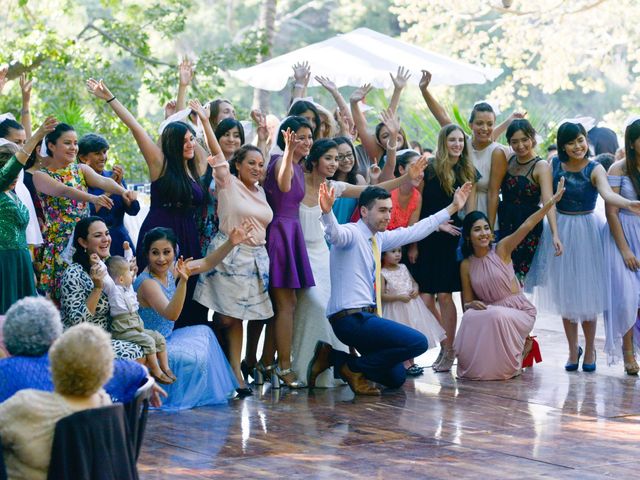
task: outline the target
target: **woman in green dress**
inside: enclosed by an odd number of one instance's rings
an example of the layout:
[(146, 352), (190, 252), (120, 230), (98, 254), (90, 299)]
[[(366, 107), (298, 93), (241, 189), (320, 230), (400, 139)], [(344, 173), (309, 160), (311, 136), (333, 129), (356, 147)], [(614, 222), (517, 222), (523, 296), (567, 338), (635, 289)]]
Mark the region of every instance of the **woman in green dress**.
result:
[(29, 222), (29, 214), (27, 208), (18, 198), (13, 190), (20, 172), (33, 150), (46, 134), (54, 129), (57, 123), (54, 117), (49, 117), (45, 122), (22, 147), (5, 140), (0, 146), (0, 216), (0, 315), (4, 314), (12, 304), (23, 297), (35, 295), (34, 275), (30, 253), (26, 241), (26, 228)]

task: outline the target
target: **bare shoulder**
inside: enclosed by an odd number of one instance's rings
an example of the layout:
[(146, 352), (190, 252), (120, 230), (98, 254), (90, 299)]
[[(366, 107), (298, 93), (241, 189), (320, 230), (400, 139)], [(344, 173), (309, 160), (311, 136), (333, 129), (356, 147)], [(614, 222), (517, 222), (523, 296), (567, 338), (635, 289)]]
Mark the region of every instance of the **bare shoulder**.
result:
[(611, 165), (611, 166), (608, 171), (608, 175), (617, 176), (621, 176), (626, 175), (626, 170), (625, 166), (626, 162), (625, 160), (620, 160)]

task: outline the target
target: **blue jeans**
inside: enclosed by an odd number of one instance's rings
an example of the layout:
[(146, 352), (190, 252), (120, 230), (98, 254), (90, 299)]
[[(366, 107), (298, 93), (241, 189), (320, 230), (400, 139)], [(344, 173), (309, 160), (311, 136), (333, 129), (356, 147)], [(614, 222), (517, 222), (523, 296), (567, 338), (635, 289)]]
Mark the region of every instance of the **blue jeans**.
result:
[(334, 350), (332, 354), (331, 363), (334, 368), (334, 375), (338, 378), (340, 370), (345, 363), (352, 372), (362, 372), (367, 379), (390, 388), (399, 388), (406, 381), (406, 374), (403, 362), (408, 359), (419, 356), (428, 349), (428, 343), (426, 337), (421, 333), (411, 328), (399, 323), (379, 317), (375, 314), (364, 312), (360, 312), (337, 319), (331, 323), (334, 332), (340, 341), (349, 346), (355, 347), (362, 356), (358, 357), (341, 351)]

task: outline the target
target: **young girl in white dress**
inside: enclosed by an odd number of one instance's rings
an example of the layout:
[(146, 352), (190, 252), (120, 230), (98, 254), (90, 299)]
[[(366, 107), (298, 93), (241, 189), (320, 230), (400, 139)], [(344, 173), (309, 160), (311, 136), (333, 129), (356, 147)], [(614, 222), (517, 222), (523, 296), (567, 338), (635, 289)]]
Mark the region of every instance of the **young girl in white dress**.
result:
[[(402, 252), (400, 247), (383, 253), (382, 260), (381, 278), (383, 317), (408, 326), (422, 333), (427, 337), (429, 349), (438, 346), (446, 336), (445, 332), (436, 319), (419, 297), (419, 287), (404, 264), (400, 263)], [(422, 374), (422, 368), (417, 366), (412, 358), (404, 362), (409, 376), (417, 376)]]

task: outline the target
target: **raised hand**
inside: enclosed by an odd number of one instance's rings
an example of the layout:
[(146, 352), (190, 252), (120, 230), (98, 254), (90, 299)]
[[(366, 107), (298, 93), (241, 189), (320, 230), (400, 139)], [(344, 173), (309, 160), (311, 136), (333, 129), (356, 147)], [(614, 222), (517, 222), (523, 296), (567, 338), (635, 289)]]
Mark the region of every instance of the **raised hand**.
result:
[(27, 80), (26, 74), (24, 72), (20, 77), (19, 83), (21, 88), (23, 103), (29, 103), (31, 95), (32, 85), (32, 80)]
[(229, 241), (235, 246), (239, 244), (243, 243), (253, 238), (254, 225), (247, 221), (242, 223), (242, 227), (234, 227), (229, 235)]
[(453, 200), (453, 205), (459, 210), (463, 209), (468, 197), (472, 190), (473, 186), (471, 182), (466, 182), (463, 186), (456, 189)]
[(514, 111), (509, 117), (510, 120), (520, 119), (524, 119), (526, 116), (528, 112), (527, 111), (521, 112)]
[(90, 203), (93, 203), (94, 205), (106, 208), (110, 210), (113, 206), (113, 200), (108, 196), (104, 194), (99, 196), (93, 195), (91, 197)]
[(296, 84), (307, 85), (310, 78), (311, 72), (310, 66), (308, 62), (304, 61), (305, 62), (298, 62), (292, 66), (294, 74), (294, 79)]
[(205, 108), (198, 99), (193, 99), (188, 102), (189, 108), (190, 108), (194, 111), (195, 111), (202, 121), (208, 120), (208, 116), (207, 112)]
[(255, 109), (251, 111), (250, 115), (257, 127), (257, 133), (259, 141), (267, 141), (268, 139), (269, 133), (267, 125), (266, 116), (259, 109)]
[(379, 178), (382, 172), (382, 170), (378, 164), (378, 162), (377, 158), (374, 158), (373, 163), (370, 165), (369, 170), (370, 184), (374, 185), (378, 183)]
[(320, 184), (318, 194), (318, 202), (320, 207), (323, 214), (326, 214), (330, 212), (335, 201), (335, 191), (333, 187), (329, 188), (328, 183), (324, 182)]
[(453, 220), (449, 220), (448, 222), (441, 224), (437, 227), (440, 232), (448, 233), (449, 235), (456, 236), (461, 236), (461, 228), (457, 227), (453, 224)]
[(350, 98), (350, 102), (355, 103), (362, 101), (366, 98), (366, 96), (372, 89), (373, 88), (371, 84), (365, 84), (357, 89), (351, 94)]
[(389, 74), (394, 85), (394, 88), (398, 89), (402, 89), (406, 87), (408, 81), (411, 76), (411, 74), (408, 69), (403, 68), (401, 65), (398, 69), (395, 78), (391, 72)]
[(100, 257), (95, 253), (94, 253), (89, 256), (89, 261), (90, 265), (98, 265), (100, 262)]
[(102, 288), (104, 284), (103, 280), (107, 273), (106, 269), (101, 267), (103, 266), (98, 263), (93, 263), (90, 268), (90, 276), (93, 283), (96, 288)]
[(8, 66), (6, 65), (0, 68), (0, 93), (2, 93), (2, 91), (8, 80), (7, 77), (8, 70)]
[(178, 67), (179, 73), (179, 81), (180, 85), (185, 86), (190, 85), (193, 79), (194, 75), (194, 65), (192, 61), (188, 57), (184, 56)]
[(207, 157), (207, 161), (209, 165), (213, 168), (217, 165), (221, 164), (224, 160), (226, 163), (226, 160), (221, 150), (218, 154), (214, 155), (210, 155)]
[(301, 142), (297, 137), (295, 132), (294, 132), (288, 127), (286, 131), (282, 131), (284, 139), (285, 145), (285, 149), (289, 152), (293, 152)]
[(114, 97), (113, 95), (104, 83), (103, 80), (98, 81), (92, 78), (86, 81), (86, 85), (90, 93), (103, 100), (109, 100)]
[(319, 76), (315, 76), (314, 79), (322, 86), (327, 90), (330, 92), (334, 92), (338, 90), (334, 82), (327, 77)]
[(164, 106), (164, 118), (166, 119), (172, 115), (176, 113), (177, 104), (176, 100), (169, 100)]
[(55, 117), (49, 115), (43, 123), (35, 132), (33, 136), (39, 139), (44, 138), (48, 133), (52, 132), (59, 123)]
[(183, 281), (188, 281), (190, 274), (190, 269), (188, 263), (192, 260), (190, 259), (184, 260), (182, 256), (180, 256), (177, 261), (175, 265), (175, 273), (178, 280)]
[(565, 178), (561, 177), (558, 183), (555, 194), (553, 196), (550, 200), (551, 201), (555, 204), (556, 203), (561, 199), (564, 193), (565, 189), (564, 184), (565, 186)]
[(432, 74), (429, 71), (425, 70), (421, 70), (422, 74), (421, 78), (419, 82), (419, 88), (421, 91), (425, 91), (428, 87), (430, 83), (432, 78)]
[(122, 166), (118, 165), (114, 165), (112, 169), (112, 174), (111, 178), (117, 183), (121, 185), (122, 183), (124, 172)]
[(409, 175), (412, 181), (418, 180), (428, 165), (429, 161), (428, 152), (419, 157), (417, 161), (410, 165), (408, 171), (409, 171)]
[(389, 137), (395, 142), (396, 136), (400, 130), (400, 123), (397, 114), (389, 109), (386, 109), (381, 112), (380, 117), (381, 120), (389, 130), (392, 135)]

